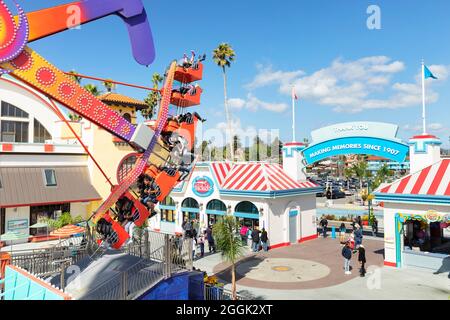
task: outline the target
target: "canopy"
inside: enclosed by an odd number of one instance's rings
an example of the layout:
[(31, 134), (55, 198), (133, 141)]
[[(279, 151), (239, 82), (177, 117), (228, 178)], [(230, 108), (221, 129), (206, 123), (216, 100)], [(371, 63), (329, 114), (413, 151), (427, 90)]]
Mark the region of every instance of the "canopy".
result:
[(31, 225), (30, 228), (44, 228), (48, 227), (48, 224), (44, 222), (38, 222), (38, 223)]
[(85, 232), (85, 228), (79, 226), (73, 225), (67, 225), (63, 227), (53, 231), (49, 234), (52, 236), (64, 237), (68, 237), (79, 233)]
[(3, 241), (12, 241), (19, 240), (28, 239), (30, 236), (21, 232), (15, 231), (8, 231), (8, 232), (0, 236), (0, 240)]

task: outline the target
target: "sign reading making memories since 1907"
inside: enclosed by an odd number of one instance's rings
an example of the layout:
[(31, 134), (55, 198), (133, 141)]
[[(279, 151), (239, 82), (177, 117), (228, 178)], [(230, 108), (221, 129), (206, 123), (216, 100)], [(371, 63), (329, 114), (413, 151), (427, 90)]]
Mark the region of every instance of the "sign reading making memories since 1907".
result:
[(303, 155), (306, 163), (311, 164), (332, 156), (348, 154), (368, 154), (378, 156), (400, 162), (404, 161), (410, 147), (396, 137), (398, 129), (398, 125), (374, 122), (348, 122), (334, 125), (315, 130), (311, 134), (313, 139), (312, 144), (303, 150)]

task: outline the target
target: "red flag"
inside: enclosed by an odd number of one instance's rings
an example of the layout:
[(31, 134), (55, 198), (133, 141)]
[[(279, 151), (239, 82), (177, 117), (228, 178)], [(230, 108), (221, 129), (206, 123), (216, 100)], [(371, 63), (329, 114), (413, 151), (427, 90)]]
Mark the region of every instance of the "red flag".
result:
[(298, 100), (298, 98), (295, 92), (295, 87), (292, 87), (292, 99)]

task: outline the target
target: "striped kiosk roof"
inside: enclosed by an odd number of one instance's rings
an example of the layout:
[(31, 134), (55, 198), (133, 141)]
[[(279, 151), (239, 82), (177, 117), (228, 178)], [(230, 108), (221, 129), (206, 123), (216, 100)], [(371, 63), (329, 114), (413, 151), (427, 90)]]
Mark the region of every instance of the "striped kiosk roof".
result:
[(226, 162), (213, 162), (209, 165), (211, 165), (213, 173), (217, 180), (217, 181), (221, 187), (231, 169), (233, 165), (232, 163)]
[(450, 196), (450, 159), (442, 159), (442, 160), (417, 172), (408, 175), (396, 181), (389, 185), (382, 187), (374, 192), (382, 195), (386, 194), (397, 195), (409, 195), (432, 196)]
[(279, 191), (310, 188), (318, 187), (317, 185), (309, 181), (301, 182), (297, 182), (287, 175), (280, 165), (276, 164), (260, 163), (236, 163), (231, 166), (227, 175), (217, 176), (217, 171), (213, 165), (213, 169), (222, 190), (251, 191)]

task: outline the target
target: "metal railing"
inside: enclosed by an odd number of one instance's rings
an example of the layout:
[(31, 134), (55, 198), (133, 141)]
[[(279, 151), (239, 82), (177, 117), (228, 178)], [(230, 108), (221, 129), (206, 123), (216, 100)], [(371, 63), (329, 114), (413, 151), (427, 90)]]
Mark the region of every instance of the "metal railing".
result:
[(46, 276), (61, 272), (61, 263), (69, 265), (75, 264), (82, 259), (89, 256), (89, 254), (85, 247), (77, 246), (79, 247), (59, 247), (42, 249), (38, 249), (22, 252), (13, 252), (11, 258), (11, 264), (20, 267), (37, 276)]
[(153, 232), (149, 232), (146, 239), (127, 246), (121, 249), (122, 252), (142, 258), (139, 262), (122, 272), (102, 283), (79, 298), (83, 300), (129, 300), (134, 299), (143, 294), (159, 281), (171, 277), (173, 274), (181, 271), (192, 270), (193, 265), (192, 244), (193, 239), (189, 238), (183, 239), (167, 234)]
[[(144, 231), (144, 235), (133, 244), (127, 245), (120, 249), (121, 252), (141, 258), (139, 262), (122, 272), (95, 287), (85, 294), (80, 299), (102, 300), (107, 299), (119, 300), (136, 298), (160, 280), (169, 278), (174, 273), (193, 269), (193, 258), (192, 254), (193, 238), (181, 238), (170, 234), (166, 234), (149, 231)], [(12, 252), (12, 264), (20, 267), (37, 276), (42, 277), (59, 274), (63, 276), (66, 268), (86, 258), (93, 260), (102, 255), (107, 250), (97, 244), (94, 236), (82, 245), (62, 246), (61, 245), (49, 248)], [(63, 289), (65, 283), (61, 283)]]
[[(205, 284), (204, 289), (204, 296), (205, 300), (233, 300), (233, 296), (231, 291), (223, 288), (224, 287), (219, 287)], [(236, 296), (237, 300), (250, 300), (250, 298), (242, 295), (237, 294)]]

